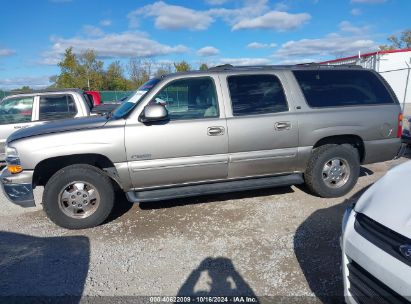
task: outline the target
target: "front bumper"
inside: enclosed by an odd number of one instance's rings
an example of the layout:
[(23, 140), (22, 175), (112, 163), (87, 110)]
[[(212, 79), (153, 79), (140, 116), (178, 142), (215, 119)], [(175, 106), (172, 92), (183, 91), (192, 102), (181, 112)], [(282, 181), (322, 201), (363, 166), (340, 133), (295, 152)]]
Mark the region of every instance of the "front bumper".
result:
[(13, 203), (22, 207), (34, 207), (35, 205), (32, 183), (33, 171), (24, 171), (18, 174), (11, 174), (5, 167), (0, 174), (0, 183), (4, 194), (9, 201)]
[(344, 294), (347, 303), (353, 304), (358, 303), (358, 294), (353, 294), (352, 291), (356, 287), (352, 286), (349, 278), (350, 274), (350, 264), (356, 264), (369, 273), (378, 284), (382, 285), (405, 298), (406, 300), (411, 301), (411, 267), (405, 264), (399, 260), (388, 254), (361, 236), (354, 228), (356, 214), (353, 210), (345, 219), (343, 226), (343, 232), (341, 241), (342, 253), (342, 269), (344, 288)]

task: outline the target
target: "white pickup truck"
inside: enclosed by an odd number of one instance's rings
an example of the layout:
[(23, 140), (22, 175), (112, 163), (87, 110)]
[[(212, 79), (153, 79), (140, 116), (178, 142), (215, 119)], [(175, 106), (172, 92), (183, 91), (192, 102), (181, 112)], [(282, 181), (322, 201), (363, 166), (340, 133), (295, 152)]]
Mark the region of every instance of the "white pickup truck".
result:
[(12, 95), (5, 98), (0, 102), (0, 168), (5, 159), (4, 148), (7, 137), (15, 131), (21, 129), (44, 123), (49, 121), (89, 116), (93, 108), (92, 98), (83, 91), (76, 89), (38, 91), (33, 93)]

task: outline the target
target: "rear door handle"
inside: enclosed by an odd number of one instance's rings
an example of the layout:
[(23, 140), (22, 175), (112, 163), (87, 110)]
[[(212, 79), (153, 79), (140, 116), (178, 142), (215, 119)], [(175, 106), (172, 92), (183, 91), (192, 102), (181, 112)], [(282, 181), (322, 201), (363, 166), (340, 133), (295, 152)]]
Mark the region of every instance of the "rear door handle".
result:
[(224, 135), (225, 131), (224, 127), (218, 126), (212, 126), (214, 127), (209, 127), (207, 130), (207, 135), (210, 136), (219, 136)]
[(278, 122), (273, 126), (275, 126), (275, 130), (279, 131), (286, 130), (290, 130), (291, 128), (291, 123), (289, 122)]

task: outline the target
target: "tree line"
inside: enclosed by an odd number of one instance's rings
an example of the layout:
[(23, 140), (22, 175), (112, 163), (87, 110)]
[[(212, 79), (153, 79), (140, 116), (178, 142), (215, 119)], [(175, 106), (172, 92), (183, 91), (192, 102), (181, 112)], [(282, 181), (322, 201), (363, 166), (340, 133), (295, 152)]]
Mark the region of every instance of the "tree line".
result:
[[(134, 90), (152, 77), (157, 77), (174, 72), (192, 71), (192, 67), (188, 62), (184, 61), (169, 63), (158, 63), (151, 59), (131, 58), (125, 66), (119, 61), (112, 61), (105, 70), (103, 61), (98, 59), (98, 54), (92, 49), (84, 51), (78, 55), (74, 53), (72, 47), (65, 50), (63, 58), (58, 64), (61, 74), (50, 77), (50, 82), (52, 82), (51, 88), (78, 88), (90, 90), (120, 90)], [(204, 63), (199, 66), (200, 71), (208, 69), (208, 65)]]

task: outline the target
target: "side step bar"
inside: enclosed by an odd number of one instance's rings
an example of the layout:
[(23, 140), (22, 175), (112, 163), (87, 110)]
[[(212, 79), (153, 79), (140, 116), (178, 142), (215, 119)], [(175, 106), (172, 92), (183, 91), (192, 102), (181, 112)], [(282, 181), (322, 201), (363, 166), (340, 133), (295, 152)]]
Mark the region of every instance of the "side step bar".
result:
[(257, 189), (270, 188), (274, 187), (295, 185), (305, 183), (302, 174), (291, 174), (278, 176), (231, 181), (223, 182), (176, 187), (172, 188), (138, 191), (130, 191), (125, 194), (130, 202), (135, 202), (158, 201), (170, 199), (194, 196), (223, 193), (233, 192)]

